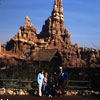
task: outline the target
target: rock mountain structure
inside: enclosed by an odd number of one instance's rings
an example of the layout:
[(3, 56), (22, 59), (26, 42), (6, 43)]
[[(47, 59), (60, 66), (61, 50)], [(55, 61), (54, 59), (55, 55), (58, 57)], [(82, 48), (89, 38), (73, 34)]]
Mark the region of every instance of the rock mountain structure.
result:
[(22, 28), (21, 26), (18, 32), (15, 36), (11, 38), (11, 40), (7, 42), (6, 50), (8, 51), (12, 51), (12, 53), (23, 54), (29, 46), (34, 46), (34, 44), (37, 40), (36, 32), (36, 28), (33, 27), (33, 24), (30, 24), (30, 20), (28, 16), (26, 16), (25, 19), (26, 21), (24, 26)]
[[(53, 8), (53, 10), (50, 17), (46, 20), (44, 26), (43, 24), (42, 30), (39, 35), (36, 32), (36, 28), (34, 28), (33, 24), (30, 23), (30, 20), (28, 16), (25, 17), (25, 25), (20, 27), (20, 28), (17, 34), (8, 41), (7, 40), (6, 50), (4, 51), (9, 52), (13, 55), (19, 56), (19, 58), (24, 60), (26, 56), (25, 55), (25, 54), (30, 53), (28, 56), (28, 58), (32, 58), (32, 54), (33, 55), (40, 50), (45, 49), (57, 49), (61, 57), (62, 61), (61, 65), (66, 68), (72, 68), (76, 67), (80, 68), (87, 67), (100, 67), (100, 50), (98, 50), (91, 48), (83, 47), (79, 47), (77, 43), (73, 45), (70, 40), (70, 38), (71, 34), (69, 33), (67, 28), (65, 28), (64, 24), (64, 20), (62, 4), (62, 0), (55, 0)], [(0, 46), (0, 53), (1, 51), (1, 44)]]

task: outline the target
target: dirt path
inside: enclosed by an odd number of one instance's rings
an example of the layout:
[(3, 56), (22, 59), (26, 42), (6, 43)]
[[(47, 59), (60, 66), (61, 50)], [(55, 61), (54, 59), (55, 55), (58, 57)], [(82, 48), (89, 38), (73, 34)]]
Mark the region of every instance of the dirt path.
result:
[(1, 95), (0, 98), (0, 100), (8, 100), (6, 99), (11, 100), (100, 100), (99, 98), (85, 97), (77, 96), (73, 96), (59, 97), (43, 97), (29, 96), (15, 96), (5, 95)]

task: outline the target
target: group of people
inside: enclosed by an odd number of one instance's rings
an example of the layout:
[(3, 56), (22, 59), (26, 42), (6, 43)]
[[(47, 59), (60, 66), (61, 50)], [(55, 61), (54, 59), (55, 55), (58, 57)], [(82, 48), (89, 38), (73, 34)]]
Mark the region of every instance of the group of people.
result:
[(55, 96), (56, 96), (56, 95), (59, 89), (61, 92), (61, 96), (65, 95), (64, 94), (64, 90), (67, 83), (68, 76), (67, 72), (64, 72), (62, 67), (59, 67), (59, 71), (52, 73), (54, 74), (48, 75), (48, 74), (46, 71), (45, 74), (43, 70), (39, 73), (37, 77), (38, 89), (39, 93), (38, 91), (40, 97), (45, 95), (50, 97)]

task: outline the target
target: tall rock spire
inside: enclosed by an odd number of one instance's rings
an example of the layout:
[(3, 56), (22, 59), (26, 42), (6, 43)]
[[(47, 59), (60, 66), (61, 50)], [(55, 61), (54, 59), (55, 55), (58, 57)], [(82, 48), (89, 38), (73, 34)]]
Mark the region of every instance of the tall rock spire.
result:
[(8, 41), (6, 46), (6, 50), (10, 51), (10, 50), (14, 53), (18, 53), (19, 51), (19, 55), (21, 53), (24, 53), (27, 49), (29, 47), (30, 45), (30, 47), (34, 45), (35, 47), (35, 42), (37, 41), (36, 28), (34, 28), (32, 23), (30, 23), (30, 20), (28, 16), (26, 16), (25, 19), (25, 25), (20, 27), (19, 31), (18, 32), (15, 36), (11, 38), (12, 39)]
[(57, 0), (55, 0), (54, 6), (55, 5), (57, 5)]
[(60, 20), (64, 20), (63, 15), (62, 0), (55, 0), (55, 1), (52, 13), (52, 17), (57, 20), (62, 19)]
[(59, 6), (62, 7), (62, 0), (59, 0)]
[(61, 20), (64, 20), (63, 15), (63, 9), (62, 4), (62, 0), (59, 0), (59, 16)]
[(64, 24), (63, 9), (62, 4), (62, 0), (55, 0), (54, 3), (53, 10), (50, 17), (45, 21), (45, 25), (43, 25), (42, 30), (40, 33), (41, 38), (46, 38), (46, 41), (49, 40), (50, 37), (53, 41), (53, 38), (55, 42), (57, 38), (57, 42), (59, 40), (62, 42), (66, 42), (64, 43), (70, 44), (71, 43), (70, 40), (70, 34), (66, 28), (65, 30)]
[(16, 39), (21, 41), (24, 40), (29, 41), (33, 41), (37, 40), (36, 33), (36, 28), (34, 28), (32, 22), (30, 25), (30, 20), (28, 16), (26, 16), (25, 19), (25, 23), (24, 27), (21, 27), (18, 32), (19, 33), (15, 35), (12, 39), (16, 40)]

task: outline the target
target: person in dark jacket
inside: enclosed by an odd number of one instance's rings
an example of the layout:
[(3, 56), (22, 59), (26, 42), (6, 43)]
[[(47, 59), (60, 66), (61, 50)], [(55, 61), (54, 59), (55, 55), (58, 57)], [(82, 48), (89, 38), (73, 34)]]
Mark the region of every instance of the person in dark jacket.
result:
[(60, 69), (59, 74), (59, 87), (61, 91), (62, 95), (66, 94), (64, 92), (66, 85), (67, 87), (67, 82), (68, 76), (67, 72), (64, 72), (62, 67), (59, 67), (59, 71)]
[(54, 79), (53, 75), (50, 75), (48, 82), (48, 97), (50, 97), (54, 96), (54, 87), (55, 83), (54, 85)]

